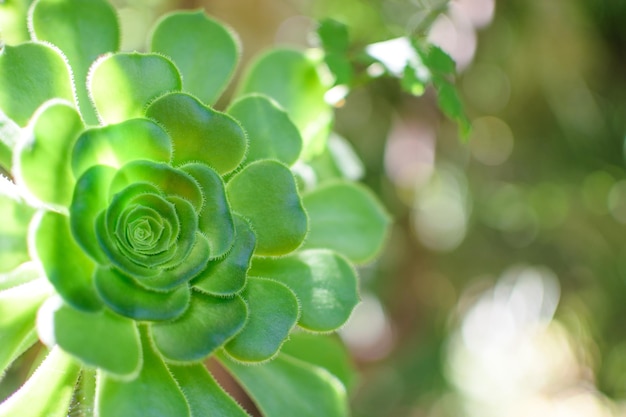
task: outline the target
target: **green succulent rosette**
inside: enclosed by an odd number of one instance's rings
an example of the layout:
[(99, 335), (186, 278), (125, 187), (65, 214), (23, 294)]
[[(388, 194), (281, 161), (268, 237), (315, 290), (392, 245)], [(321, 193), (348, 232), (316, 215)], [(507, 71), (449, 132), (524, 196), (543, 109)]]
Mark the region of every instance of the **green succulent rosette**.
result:
[(210, 356), (219, 361), (246, 390), (265, 416), (346, 416), (346, 375), (333, 361), (317, 360), (312, 353), (318, 345), (345, 359), (345, 352), (326, 334), (344, 325), (358, 301), (356, 264), (368, 262), (380, 251), (389, 223), (386, 213), (369, 190), (318, 166), (328, 166), (332, 110), (323, 98), (330, 85), (319, 70), (322, 61), (297, 50), (279, 49), (266, 52), (247, 69), (233, 103), (223, 112), (212, 107), (233, 76), (239, 57), (239, 44), (231, 30), (200, 12), (177, 12), (160, 19), (150, 36), (150, 53), (119, 52), (120, 33), (115, 10), (104, 0), (36, 0), (28, 12), (32, 41), (0, 49), (0, 165), (8, 177), (0, 177), (0, 238), (0, 372), (4, 373), (14, 361), (40, 340), (50, 349), (45, 360), (22, 388), (0, 405), (0, 416), (64, 416), (78, 397), (96, 416), (246, 416), (246, 412), (217, 384), (203, 363)]

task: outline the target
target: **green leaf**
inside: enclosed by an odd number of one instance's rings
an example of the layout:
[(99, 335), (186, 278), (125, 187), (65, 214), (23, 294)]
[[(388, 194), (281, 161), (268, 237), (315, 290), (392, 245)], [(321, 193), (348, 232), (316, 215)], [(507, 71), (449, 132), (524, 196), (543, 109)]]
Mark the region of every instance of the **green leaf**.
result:
[(290, 170), (284, 165), (275, 161), (265, 160), (252, 163), (236, 174), (227, 185), (227, 194), (234, 211), (249, 220), (257, 238), (257, 245), (254, 254), (271, 256), (286, 254), (300, 246), (307, 233), (307, 216), (303, 209), (294, 178)]
[(451, 119), (458, 123), (461, 136), (466, 140), (469, 135), (472, 124), (465, 113), (464, 108), (455, 86), (443, 78), (439, 77), (435, 77), (433, 81), (437, 91), (438, 104), (441, 110)]
[(114, 268), (98, 267), (94, 276), (94, 281), (99, 294), (108, 307), (117, 313), (136, 320), (171, 320), (181, 315), (188, 306), (190, 298), (190, 290), (185, 284), (170, 292), (158, 292), (149, 290), (139, 285), (131, 278), (124, 275)]
[(340, 181), (330, 182), (315, 189), (303, 196), (303, 203), (309, 216), (310, 229), (305, 242), (302, 248), (330, 248), (346, 256), (352, 261), (358, 263), (365, 263), (373, 259), (382, 248), (388, 233), (389, 217), (385, 210), (372, 192), (362, 186), (355, 183)]
[(293, 332), (290, 337), (281, 348), (281, 352), (292, 357), (316, 366), (322, 367), (339, 379), (348, 391), (355, 384), (357, 377), (355, 367), (351, 359), (350, 354), (341, 340), (336, 334), (326, 335), (320, 335), (303, 332)]
[(232, 247), (235, 236), (235, 228), (229, 204), (226, 197), (225, 186), (222, 179), (217, 172), (203, 164), (199, 163), (193, 163), (182, 166), (180, 169), (194, 178), (201, 187), (204, 198), (204, 203), (199, 214), (199, 229), (208, 240), (209, 244), (209, 249), (208, 254), (211, 259), (222, 257)]
[(0, 341), (0, 376), (15, 359), (37, 340), (35, 325), (37, 310), (47, 297), (52, 293), (51, 288), (44, 279), (40, 279), (0, 291)]
[(239, 44), (235, 34), (216, 21), (210, 18), (200, 10), (189, 12), (175, 12), (164, 17), (158, 22), (152, 35), (151, 50), (169, 56), (175, 63), (179, 69), (183, 80), (183, 90), (191, 93), (207, 104), (213, 104), (227, 85), (235, 70), (240, 53)]
[(167, 416), (190, 417), (191, 415), (187, 401), (162, 359), (152, 348), (145, 329), (142, 329), (143, 367), (138, 377), (130, 381), (122, 381), (109, 376), (105, 373), (99, 371), (96, 398), (96, 415), (100, 417), (163, 417)]
[(146, 115), (161, 124), (170, 135), (173, 141), (174, 152), (173, 165), (177, 166), (192, 162), (202, 162), (208, 165), (222, 175), (235, 169), (245, 156), (247, 145), (247, 138), (239, 123), (230, 116), (207, 107), (194, 97), (183, 93), (173, 93), (161, 97), (148, 107)]
[(323, 47), (326, 51), (341, 52), (347, 51), (349, 44), (348, 27), (344, 24), (336, 20), (328, 18), (321, 21), (317, 30), (317, 33), (321, 41)]
[(55, 297), (48, 300), (40, 310), (37, 323), (39, 336), (47, 345), (51, 347), (57, 344), (66, 352), (71, 354), (87, 366), (100, 368), (108, 372), (127, 379), (132, 378), (138, 374), (142, 364), (140, 340), (136, 325), (133, 321), (114, 314), (106, 309), (93, 313), (84, 312), (74, 309), (66, 304), (60, 299)]
[(241, 330), (247, 318), (247, 310), (246, 303), (238, 296), (231, 298), (220, 298), (200, 293), (194, 293), (189, 307), (182, 316), (173, 321), (165, 323), (156, 323), (152, 325), (152, 334), (156, 347), (167, 359), (184, 362), (201, 360), (205, 358), (225, 343)]
[(90, 129), (81, 134), (74, 147), (72, 155), (72, 169), (76, 178), (80, 177), (89, 167), (96, 165), (104, 165), (119, 169), (127, 163), (135, 160), (144, 159), (159, 162), (169, 162), (172, 155), (172, 145), (168, 134), (160, 127), (152, 121), (145, 119), (131, 119), (118, 124), (111, 125), (101, 128)]
[(193, 286), (199, 290), (213, 295), (226, 296), (232, 295), (242, 290), (245, 285), (247, 274), (255, 247), (256, 237), (247, 221), (240, 216), (234, 215), (236, 236), (233, 246), (229, 252), (224, 258), (210, 261), (206, 269), (195, 278), (192, 282)]
[(6, 273), (0, 273), (0, 291), (22, 284), (32, 281), (38, 278), (42, 278), (44, 276), (38, 265), (34, 261), (29, 261), (21, 264), (14, 269)]
[(277, 258), (254, 258), (249, 274), (253, 276), (265, 277), (275, 279), (289, 287), (295, 294), (301, 306), (301, 314), (298, 324), (305, 329), (313, 331), (326, 332), (335, 330), (344, 324), (359, 301), (357, 289), (357, 279), (356, 272), (347, 260), (332, 251), (323, 249), (312, 249)]
[(338, 379), (324, 369), (282, 354), (266, 364), (251, 366), (237, 363), (220, 355), (220, 361), (237, 379), (259, 408), (265, 417), (282, 417), (287, 416), (310, 417), (347, 417), (349, 413), (347, 395), (344, 387)]
[(248, 306), (249, 317), (243, 328), (231, 341), (226, 344), (225, 349), (230, 356), (242, 362), (261, 362), (272, 358), (278, 351), (298, 319), (299, 309), (298, 301), (292, 291), (281, 283), (267, 279), (249, 277), (242, 295)]
[(456, 65), (453, 59), (444, 51), (440, 47), (431, 44), (424, 48), (417, 47), (416, 49), (422, 59), (423, 63), (427, 66), (432, 73), (438, 73), (442, 75), (451, 75), (456, 73)]
[(32, 136), (20, 143), (15, 152), (18, 158), (15, 170), (17, 183), (23, 183), (36, 198), (45, 203), (66, 207), (70, 205), (75, 181), (72, 173), (70, 161), (72, 148), (78, 136), (84, 127), (79, 114), (69, 103), (55, 100), (46, 103), (38, 109), (32, 123)]
[(274, 159), (289, 165), (294, 164), (299, 157), (302, 147), (302, 141), (299, 130), (293, 123), (285, 111), (275, 102), (261, 95), (254, 94), (245, 96), (239, 99), (230, 106), (227, 112), (240, 122), (248, 134), (249, 142), (249, 148), (246, 157), (246, 163), (264, 159)]
[(102, 304), (95, 290), (92, 277), (95, 266), (94, 262), (86, 255), (74, 240), (71, 234), (68, 217), (55, 212), (45, 212), (36, 220), (35, 229), (35, 246), (36, 252), (48, 279), (67, 303), (80, 310), (89, 311), (100, 310)]
[(80, 177), (76, 183), (72, 202), (70, 208), (70, 224), (72, 233), (80, 247), (90, 256), (100, 264), (108, 263), (108, 259), (102, 251), (96, 235), (95, 222), (97, 215), (108, 206), (108, 190), (111, 182), (117, 171), (109, 166), (97, 165), (90, 168)]
[(30, 259), (26, 238), (29, 224), (34, 213), (33, 209), (24, 203), (20, 196), (18, 187), (4, 176), (0, 175), (0, 218), (4, 220), (0, 224), (0, 272), (5, 272), (11, 270)]
[(23, 130), (12, 120), (6, 116), (0, 108), (0, 169), (4, 169), (7, 173), (12, 171), (12, 166), (13, 150), (23, 134)]
[(30, 10), (29, 23), (31, 32), (35, 40), (42, 40), (55, 45), (64, 53), (72, 69), (80, 108), (87, 124), (97, 124), (97, 118), (88, 96), (87, 89), (87, 76), (89, 68), (99, 55), (118, 50), (120, 41), (120, 36), (116, 12), (109, 2), (102, 0), (36, 0)]
[(44, 102), (54, 98), (59, 98), (74, 102), (74, 96), (69, 67), (64, 59), (57, 49), (41, 43), (24, 43), (16, 46), (3, 45), (0, 49), (0, 108), (11, 119), (21, 126), (25, 126), (32, 115)]
[(260, 56), (249, 67), (238, 89), (239, 95), (255, 92), (265, 94), (278, 102), (287, 112), (295, 124), (300, 130), (303, 141), (303, 158), (307, 159), (323, 150), (330, 132), (333, 118), (332, 108), (324, 101), (324, 95), (330, 87), (330, 81), (322, 78), (319, 68), (319, 61), (309, 57), (300, 51), (285, 49), (274, 49)]
[(44, 361), (31, 377), (19, 390), (0, 405), (0, 417), (66, 417), (80, 369), (79, 365), (68, 355), (64, 353), (58, 348), (53, 348)]
[(202, 364), (195, 364), (193, 365), (184, 365), (180, 366), (170, 365), (170, 370), (178, 383), (187, 400), (191, 410), (191, 417), (250, 417), (218, 384)]
[(136, 53), (119, 53), (108, 55), (97, 61), (91, 68), (88, 83), (88, 87), (100, 119), (105, 124), (117, 123), (128, 119), (143, 116), (144, 110), (149, 103), (158, 97), (168, 92), (180, 90), (182, 82), (176, 66), (168, 59), (158, 54), (142, 54)]

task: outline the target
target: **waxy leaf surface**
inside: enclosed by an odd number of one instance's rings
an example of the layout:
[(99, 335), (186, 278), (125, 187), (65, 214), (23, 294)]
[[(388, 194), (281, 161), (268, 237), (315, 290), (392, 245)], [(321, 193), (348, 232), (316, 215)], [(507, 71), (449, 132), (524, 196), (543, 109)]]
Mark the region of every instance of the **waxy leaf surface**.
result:
[(224, 89), (233, 74), (239, 58), (239, 45), (235, 35), (221, 24), (210, 18), (200, 11), (191, 12), (176, 12), (168, 15), (159, 21), (152, 35), (151, 48), (153, 52), (161, 53), (171, 58), (179, 69), (183, 80), (183, 90), (191, 93), (207, 104), (213, 104)]
[(0, 224), (0, 272), (6, 272), (11, 270), (31, 258), (28, 252), (26, 235), (34, 210), (25, 203), (19, 195), (19, 190), (17, 186), (0, 174), (0, 216), (3, 220)]
[(37, 0), (31, 9), (29, 22), (31, 31), (36, 39), (49, 42), (56, 46), (63, 52), (72, 68), (77, 95), (81, 112), (85, 118), (86, 123), (92, 125), (98, 122), (95, 112), (90, 102), (87, 90), (87, 76), (90, 66), (100, 55), (119, 50), (120, 36), (116, 13), (111, 4), (103, 0)]

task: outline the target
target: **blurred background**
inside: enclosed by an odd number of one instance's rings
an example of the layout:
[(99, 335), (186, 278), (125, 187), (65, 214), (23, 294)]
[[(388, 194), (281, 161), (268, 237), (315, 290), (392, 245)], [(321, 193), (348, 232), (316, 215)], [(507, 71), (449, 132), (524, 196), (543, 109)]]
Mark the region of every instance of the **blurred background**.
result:
[[(362, 160), (363, 180), (380, 196), (396, 223), (381, 259), (361, 270), (362, 303), (341, 333), (360, 373), (353, 387), (352, 405), (354, 417), (626, 417), (626, 175), (623, 144), (626, 136), (626, 1), (618, 0), (453, 0), (448, 3), (435, 0), (114, 0), (123, 22), (124, 49), (144, 49), (145, 34), (156, 18), (171, 8), (202, 8), (233, 27), (242, 39), (244, 62), (263, 49), (276, 44), (311, 46), (317, 19), (331, 17), (348, 25), (352, 48), (358, 50), (369, 44), (409, 34), (423, 34), (457, 60), (458, 87), (473, 129), (466, 143), (459, 139), (457, 126), (441, 115), (432, 88), (419, 98), (403, 92), (397, 80), (383, 77), (353, 89), (337, 108), (335, 128)], [(19, 26), (10, 33), (26, 33)]]

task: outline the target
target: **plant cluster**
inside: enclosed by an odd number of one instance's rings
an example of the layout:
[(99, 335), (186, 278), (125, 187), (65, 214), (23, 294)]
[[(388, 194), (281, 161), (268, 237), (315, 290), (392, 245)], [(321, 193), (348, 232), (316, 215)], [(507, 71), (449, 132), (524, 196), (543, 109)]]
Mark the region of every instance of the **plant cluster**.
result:
[(232, 77), (240, 55), (238, 39), (228, 28), (200, 12), (175, 12), (159, 20), (149, 38), (150, 52), (119, 52), (120, 31), (115, 10), (105, 0), (36, 0), (28, 12), (31, 41), (0, 49), (0, 164), (7, 177), (0, 177), (0, 340), (0, 372), (5, 373), (12, 363), (40, 340), (45, 344), (46, 357), (23, 386), (0, 406), (0, 416), (66, 416), (70, 407), (79, 407), (83, 414), (105, 417), (160, 416), (247, 416), (246, 412), (218, 385), (204, 364), (212, 356), (228, 370), (267, 416), (340, 416), (348, 413), (342, 368), (314, 353), (319, 346), (342, 353), (333, 340), (322, 336), (344, 325), (359, 299), (355, 265), (371, 261), (382, 248), (389, 224), (388, 216), (371, 192), (351, 180), (317, 172), (315, 161), (326, 153), (334, 113), (323, 97), (334, 83), (321, 58), (302, 51), (276, 48), (260, 56), (245, 72), (236, 89), (234, 101), (222, 112), (213, 107)]

